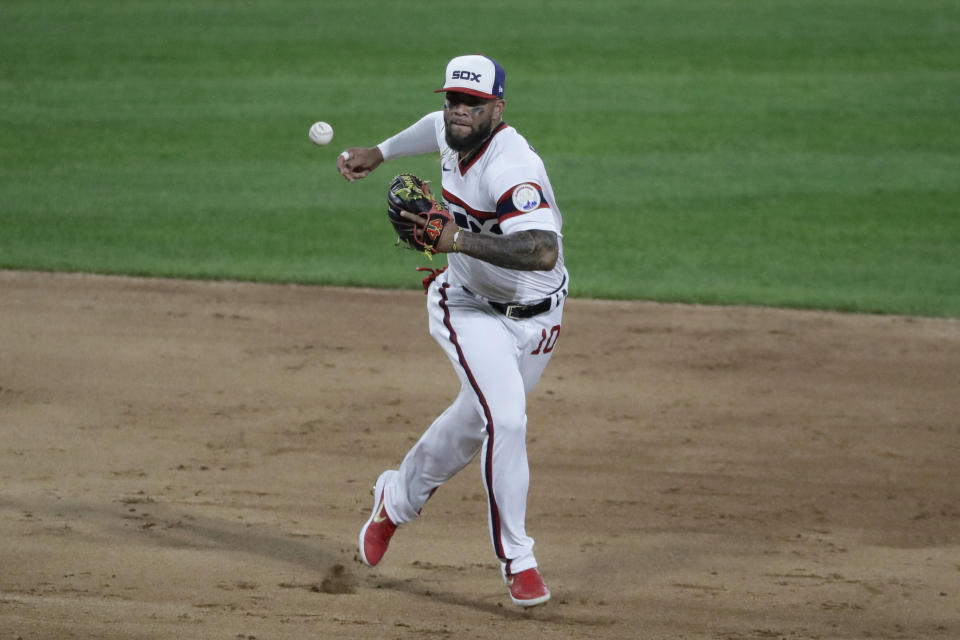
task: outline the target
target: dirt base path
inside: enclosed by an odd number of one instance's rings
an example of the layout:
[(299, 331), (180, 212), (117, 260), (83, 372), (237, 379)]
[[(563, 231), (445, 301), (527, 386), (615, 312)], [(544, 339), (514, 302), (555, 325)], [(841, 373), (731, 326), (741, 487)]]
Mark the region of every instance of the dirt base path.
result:
[(458, 390), (452, 369), (427, 334), (422, 293), (0, 272), (0, 638), (144, 639), (660, 638), (665, 639), (960, 638), (960, 322), (943, 320), (570, 299), (558, 351), (528, 406), (532, 478), (527, 527), (554, 598), (547, 606), (521, 612), (508, 600), (489, 542), (478, 461), (438, 491), (418, 521), (400, 529), (383, 564), (371, 570), (355, 561), (357, 532), (369, 512), (369, 487), (380, 471), (398, 464), (404, 452)]

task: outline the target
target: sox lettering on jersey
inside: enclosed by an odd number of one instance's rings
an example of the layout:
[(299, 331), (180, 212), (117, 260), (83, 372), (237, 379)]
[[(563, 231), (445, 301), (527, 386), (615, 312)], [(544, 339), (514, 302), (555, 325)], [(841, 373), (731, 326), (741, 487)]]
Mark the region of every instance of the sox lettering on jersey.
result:
[(474, 233), (490, 233), (496, 235), (502, 235), (502, 231), (500, 227), (499, 221), (495, 218), (480, 219), (467, 213), (464, 209), (449, 202), (448, 207), (456, 222), (460, 228), (467, 229)]
[(498, 201), (496, 211), (482, 211), (472, 208), (448, 191), (443, 192), (445, 204), (450, 211), (459, 226), (475, 233), (487, 232), (498, 235), (503, 234), (499, 224), (504, 220), (540, 209), (549, 209), (550, 205), (543, 196), (542, 190), (538, 185), (531, 183), (523, 183), (513, 188), (503, 195)]
[(444, 203), (454, 218), (459, 227), (475, 233), (481, 233), (486, 232), (501, 236), (502, 232), (499, 224), (498, 213), (494, 211), (488, 212), (475, 209), (469, 206), (463, 201), (448, 191), (443, 190)]

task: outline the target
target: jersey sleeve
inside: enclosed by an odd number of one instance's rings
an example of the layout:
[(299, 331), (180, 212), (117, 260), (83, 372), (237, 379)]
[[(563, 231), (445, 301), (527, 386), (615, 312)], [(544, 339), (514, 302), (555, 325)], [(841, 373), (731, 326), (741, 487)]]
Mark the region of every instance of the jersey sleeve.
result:
[(545, 197), (542, 186), (537, 179), (528, 176), (522, 171), (514, 169), (503, 172), (493, 185), (496, 201), (496, 211), (500, 227), (504, 234), (524, 230), (538, 229), (558, 231), (550, 202)]
[(437, 120), (442, 118), (442, 111), (428, 114), (409, 127), (377, 145), (385, 161), (395, 158), (424, 154), (439, 151), (439, 145), (437, 135)]

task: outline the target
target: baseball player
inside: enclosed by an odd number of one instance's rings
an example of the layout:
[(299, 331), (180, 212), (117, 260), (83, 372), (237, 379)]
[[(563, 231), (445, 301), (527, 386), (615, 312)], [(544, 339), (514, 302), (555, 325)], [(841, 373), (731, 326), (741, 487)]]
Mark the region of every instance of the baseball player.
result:
[(525, 524), (529, 472), (526, 448), (526, 399), (550, 360), (559, 337), (563, 307), (569, 284), (563, 258), (560, 212), (542, 161), (524, 138), (503, 120), (505, 72), (496, 61), (480, 54), (454, 57), (446, 67), (443, 107), (374, 147), (350, 147), (337, 159), (338, 170), (349, 182), (366, 176), (385, 161), (412, 155), (440, 152), (443, 202), (455, 222), (442, 227), (433, 251), (447, 254), (448, 267), (427, 284), (427, 304), (430, 332), (449, 358), (462, 384), (459, 394), (404, 457), (398, 469), (385, 471), (376, 479), (372, 513), (359, 533), (359, 554), (364, 563), (372, 567), (380, 562), (397, 527), (416, 518), (432, 493), (480, 453), (483, 481), (488, 499), (489, 534), (513, 603), (526, 608), (546, 602), (551, 596), (541, 576)]

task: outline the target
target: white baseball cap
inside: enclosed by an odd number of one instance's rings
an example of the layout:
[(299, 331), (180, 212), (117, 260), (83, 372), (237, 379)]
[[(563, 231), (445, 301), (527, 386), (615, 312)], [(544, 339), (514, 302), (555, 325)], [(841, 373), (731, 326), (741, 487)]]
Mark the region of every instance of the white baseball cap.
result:
[(456, 92), (465, 93), (488, 99), (504, 99), (505, 70), (494, 60), (484, 55), (465, 55), (453, 58), (447, 65), (444, 86), (434, 92)]

